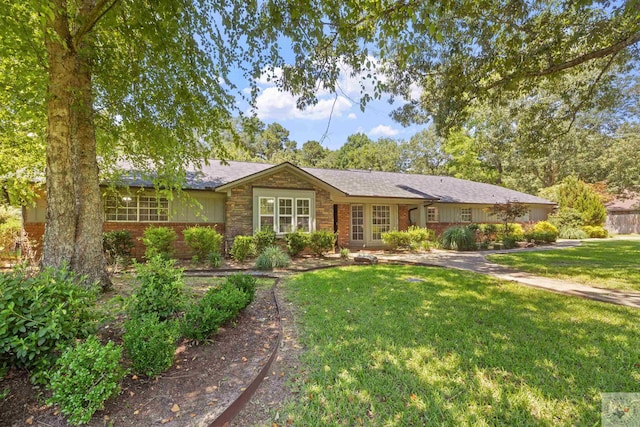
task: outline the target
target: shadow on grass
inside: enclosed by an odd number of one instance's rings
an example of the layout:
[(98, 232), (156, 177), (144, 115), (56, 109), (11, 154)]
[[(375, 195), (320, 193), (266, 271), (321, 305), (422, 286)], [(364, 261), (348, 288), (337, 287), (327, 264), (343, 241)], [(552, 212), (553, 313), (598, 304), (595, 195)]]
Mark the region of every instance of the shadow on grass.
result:
[(301, 387), (301, 399), (291, 410), (302, 424), (431, 425), (560, 425), (593, 424), (599, 420), (600, 393), (612, 391), (640, 392), (640, 332), (637, 327), (640, 315), (636, 310), (553, 294), (502, 282), (480, 275), (436, 268), (388, 266), (328, 270), (300, 275), (290, 280), (287, 285), (290, 296), (299, 308), (308, 377)]

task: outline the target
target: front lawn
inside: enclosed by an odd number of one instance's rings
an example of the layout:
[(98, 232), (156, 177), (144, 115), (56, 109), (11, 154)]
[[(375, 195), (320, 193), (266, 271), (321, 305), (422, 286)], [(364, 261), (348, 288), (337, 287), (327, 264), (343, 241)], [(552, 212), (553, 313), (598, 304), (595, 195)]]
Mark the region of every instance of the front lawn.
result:
[(490, 261), (542, 276), (564, 279), (596, 287), (625, 290), (640, 291), (640, 240), (609, 240), (605, 241), (584, 241), (581, 246), (565, 249), (552, 250), (493, 255), (487, 257)]
[(286, 407), (287, 421), (297, 425), (365, 425), (388, 426), (423, 425), (599, 425), (602, 392), (640, 392), (640, 310), (590, 301), (537, 290), (471, 273), (437, 268), (398, 266), (372, 266), (323, 270), (302, 274), (289, 279), (285, 284), (288, 297), (297, 307), (301, 342), (305, 349), (302, 358), (303, 377), (295, 384), (298, 398)]

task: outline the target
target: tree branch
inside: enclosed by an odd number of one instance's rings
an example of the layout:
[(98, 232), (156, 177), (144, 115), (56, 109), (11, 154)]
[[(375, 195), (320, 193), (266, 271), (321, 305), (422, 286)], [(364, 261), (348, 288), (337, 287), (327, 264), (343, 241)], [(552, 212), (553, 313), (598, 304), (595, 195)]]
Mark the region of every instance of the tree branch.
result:
[(107, 13), (117, 4), (119, 0), (99, 0), (97, 4), (90, 10), (83, 23), (73, 35), (74, 47), (77, 48), (85, 35), (90, 32), (100, 19)]

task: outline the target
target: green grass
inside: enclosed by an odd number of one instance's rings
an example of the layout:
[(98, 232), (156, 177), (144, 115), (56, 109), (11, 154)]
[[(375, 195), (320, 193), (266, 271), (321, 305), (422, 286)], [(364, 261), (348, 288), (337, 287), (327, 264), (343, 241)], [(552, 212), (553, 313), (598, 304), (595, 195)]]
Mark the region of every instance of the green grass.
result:
[[(558, 295), (466, 272), (436, 268), (397, 266), (375, 266), (323, 270), (302, 274), (289, 279), (285, 284), (288, 297), (295, 305), (304, 352), (301, 360), (303, 376), (294, 384), (297, 398), (285, 408), (292, 425), (318, 426), (333, 425), (417, 426), (422, 425), (480, 426), (487, 425), (600, 425), (601, 392), (640, 392), (640, 310)], [(417, 283), (406, 279), (422, 279)]]
[(609, 240), (603, 241), (583, 242), (581, 246), (573, 248), (508, 254), (492, 255), (487, 257), (490, 261), (512, 267), (519, 270), (543, 276), (558, 278), (603, 288), (640, 291), (640, 240)]

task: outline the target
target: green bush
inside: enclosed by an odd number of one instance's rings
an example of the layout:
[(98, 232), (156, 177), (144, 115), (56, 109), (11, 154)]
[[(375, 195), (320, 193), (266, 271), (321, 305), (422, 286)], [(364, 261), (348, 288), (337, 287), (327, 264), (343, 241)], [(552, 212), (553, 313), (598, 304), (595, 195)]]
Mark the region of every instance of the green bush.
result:
[(255, 248), (255, 253), (258, 255), (262, 253), (266, 248), (274, 245), (276, 240), (276, 235), (274, 231), (270, 229), (267, 229), (255, 232), (253, 236), (253, 241)]
[(152, 258), (145, 264), (136, 264), (136, 281), (139, 285), (135, 291), (133, 297), (133, 303), (131, 307), (131, 314), (136, 315), (151, 313), (156, 313), (162, 319), (166, 319), (183, 308), (185, 300), (183, 276), (183, 270), (175, 266), (176, 260), (166, 260), (159, 255)]
[(296, 257), (300, 255), (308, 245), (309, 241), (309, 235), (299, 230), (285, 235), (285, 240), (288, 252), (292, 257)]
[(66, 349), (56, 363), (56, 369), (50, 376), (50, 383), (47, 387), (52, 391), (52, 395), (46, 403), (59, 405), (61, 413), (68, 417), (69, 423), (73, 425), (87, 423), (95, 412), (104, 407), (104, 402), (111, 397), (119, 395), (120, 389), (120, 382), (124, 377), (125, 371), (120, 364), (122, 353), (122, 348), (110, 342), (103, 346), (96, 336), (90, 336), (86, 341)]
[(538, 221), (533, 227), (531, 231), (525, 234), (525, 239), (528, 241), (534, 240), (537, 243), (551, 243), (556, 241), (559, 234), (558, 229), (554, 225), (547, 221)]
[(215, 230), (215, 227), (194, 226), (184, 229), (182, 232), (184, 236), (185, 242), (195, 257), (201, 262), (207, 260), (210, 253), (218, 253), (220, 252), (223, 236)]
[(222, 263), (222, 255), (218, 252), (210, 252), (208, 256), (208, 262), (210, 267), (213, 268), (217, 268), (221, 267)]
[(502, 238), (502, 244), (504, 249), (511, 249), (516, 247), (517, 245), (517, 241), (515, 236), (511, 235), (507, 235)]
[(402, 231), (392, 230), (381, 234), (382, 239), (385, 245), (391, 250), (396, 250), (399, 248), (408, 248), (410, 245), (410, 237), (408, 233)]
[(521, 224), (517, 223), (511, 223), (507, 226), (509, 230), (505, 230), (505, 224), (496, 224), (497, 234), (498, 238), (501, 240), (506, 236), (510, 236), (514, 237), (518, 241), (523, 241), (525, 237), (524, 229)]
[(179, 338), (178, 324), (176, 320), (163, 321), (156, 313), (149, 313), (139, 316), (134, 316), (126, 322), (124, 326), (125, 332), (122, 337), (125, 349), (132, 364), (132, 373), (146, 375), (152, 378), (170, 368), (173, 362), (177, 339)]
[(235, 260), (241, 262), (255, 255), (256, 252), (253, 237), (249, 236), (235, 236), (233, 244), (230, 253), (231, 257)]
[(112, 231), (103, 233), (103, 249), (107, 262), (112, 265), (119, 263), (127, 264), (131, 257), (131, 252), (134, 247), (134, 243), (130, 232), (126, 230), (120, 230), (116, 231)]
[(237, 273), (227, 277), (226, 283), (244, 292), (247, 296), (247, 304), (253, 301), (255, 297), (257, 282), (256, 278), (247, 274)]
[(559, 230), (563, 228), (579, 228), (582, 224), (582, 218), (581, 214), (576, 209), (570, 208), (565, 207), (560, 209), (554, 214), (549, 216), (549, 222), (553, 225)]
[(585, 239), (589, 237), (587, 233), (580, 228), (566, 227), (559, 230), (559, 237), (565, 239)]
[(348, 259), (350, 255), (350, 250), (347, 248), (341, 248), (340, 251), (340, 258), (343, 259)]
[(0, 255), (10, 256), (20, 239), (22, 228), (22, 224), (19, 217), (7, 214), (0, 217)]
[(291, 263), (291, 259), (283, 250), (278, 247), (274, 246), (270, 246), (263, 249), (263, 250), (257, 258), (256, 261), (256, 268), (262, 270), (270, 270), (274, 268), (284, 268), (288, 267)]
[(560, 184), (544, 189), (540, 192), (541, 196), (557, 202), (561, 211), (564, 209), (570, 209), (577, 213), (579, 218), (579, 223), (567, 224), (569, 223), (556, 224), (558, 228), (571, 227), (578, 227), (583, 225), (602, 226), (606, 219), (606, 210), (597, 192), (589, 185), (574, 176), (569, 176), (563, 180)]
[(144, 229), (142, 241), (146, 249), (145, 252), (145, 258), (150, 259), (158, 255), (166, 259), (172, 258), (173, 252), (173, 244), (177, 237), (174, 229), (167, 227), (157, 227), (152, 225)]
[(309, 246), (312, 252), (317, 256), (322, 256), (329, 251), (333, 250), (335, 243), (336, 238), (335, 234), (329, 231), (315, 231), (310, 234), (309, 239)]
[(205, 339), (217, 331), (220, 326), (236, 317), (240, 311), (250, 303), (247, 293), (237, 287), (228, 283), (224, 283), (221, 287), (210, 288), (205, 294), (202, 299), (188, 307), (182, 321), (182, 334), (189, 338), (201, 341)]
[(96, 331), (98, 316), (95, 303), (98, 289), (87, 289), (77, 285), (77, 277), (64, 267), (59, 269), (47, 268), (35, 276), (30, 276), (21, 270), (0, 275), (0, 364), (30, 369), (32, 382), (40, 383), (44, 381), (44, 374), (52, 365), (58, 353), (67, 347), (74, 339), (86, 337)]
[(441, 236), (442, 246), (445, 249), (449, 249), (461, 251), (471, 250), (475, 249), (475, 236), (474, 232), (466, 227), (460, 226), (455, 226), (446, 229)]
[(600, 226), (583, 226), (582, 229), (588, 236), (590, 238), (604, 238), (608, 237), (608, 231), (602, 227)]

